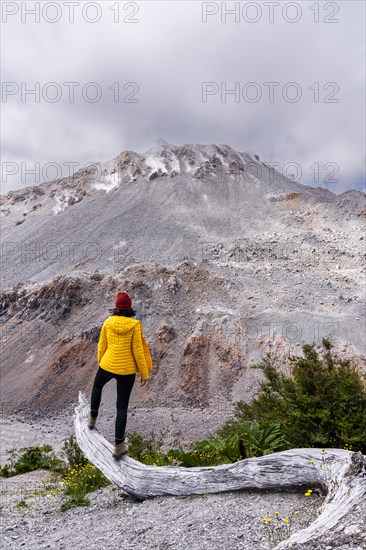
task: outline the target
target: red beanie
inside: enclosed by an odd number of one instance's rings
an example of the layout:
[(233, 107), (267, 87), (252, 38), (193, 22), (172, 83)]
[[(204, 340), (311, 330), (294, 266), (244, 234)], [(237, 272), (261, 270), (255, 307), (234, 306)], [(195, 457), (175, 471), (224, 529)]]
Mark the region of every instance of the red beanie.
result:
[(116, 309), (121, 310), (127, 310), (131, 309), (132, 305), (132, 298), (125, 292), (119, 292), (116, 297), (115, 306)]

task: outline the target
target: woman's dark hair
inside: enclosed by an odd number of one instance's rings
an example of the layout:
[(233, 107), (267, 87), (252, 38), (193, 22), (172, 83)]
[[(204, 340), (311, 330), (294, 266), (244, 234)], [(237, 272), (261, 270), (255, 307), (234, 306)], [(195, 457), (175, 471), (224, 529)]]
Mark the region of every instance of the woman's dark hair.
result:
[(109, 310), (111, 313), (111, 315), (115, 315), (122, 316), (131, 317), (136, 315), (136, 311), (131, 308), (127, 310), (119, 310), (115, 308), (111, 310)]

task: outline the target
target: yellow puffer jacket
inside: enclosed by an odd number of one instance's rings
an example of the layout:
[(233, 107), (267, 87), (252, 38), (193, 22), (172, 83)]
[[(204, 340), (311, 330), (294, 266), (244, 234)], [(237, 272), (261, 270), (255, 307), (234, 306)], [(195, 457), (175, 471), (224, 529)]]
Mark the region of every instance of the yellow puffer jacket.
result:
[(142, 332), (142, 326), (140, 321), (129, 317), (112, 315), (104, 321), (100, 334), (98, 345), (98, 363), (100, 367), (107, 371), (117, 374), (131, 374), (140, 372), (142, 379), (148, 379), (149, 375), (148, 371), (152, 369), (152, 361), (150, 351)]

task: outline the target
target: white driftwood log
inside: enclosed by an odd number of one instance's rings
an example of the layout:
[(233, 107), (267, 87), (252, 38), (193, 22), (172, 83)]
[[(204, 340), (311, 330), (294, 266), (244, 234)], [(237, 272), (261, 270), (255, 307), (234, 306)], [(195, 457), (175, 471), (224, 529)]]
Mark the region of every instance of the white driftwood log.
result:
[(366, 493), (366, 458), (361, 454), (339, 449), (326, 449), (327, 474), (309, 461), (313, 459), (319, 464), (322, 458), (321, 449), (294, 449), (256, 458), (246, 459), (235, 463), (209, 467), (201, 467), (155, 466), (145, 465), (124, 454), (119, 461), (112, 457), (113, 446), (95, 429), (90, 431), (87, 425), (89, 405), (84, 394), (79, 392), (79, 404), (75, 409), (75, 433), (78, 444), (89, 460), (111, 481), (135, 497), (146, 498), (161, 495), (193, 495), (238, 490), (286, 490), (314, 488), (318, 487), (327, 493), (318, 518), (307, 528), (296, 533), (276, 547), (280, 550), (291, 547), (292, 543), (311, 541), (328, 532), (343, 528), (342, 518), (346, 518), (352, 507), (364, 500)]

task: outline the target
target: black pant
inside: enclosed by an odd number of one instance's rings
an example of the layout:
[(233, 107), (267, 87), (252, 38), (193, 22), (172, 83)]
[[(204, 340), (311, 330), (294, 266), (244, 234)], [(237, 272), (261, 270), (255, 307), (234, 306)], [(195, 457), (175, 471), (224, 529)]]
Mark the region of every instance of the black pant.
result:
[(115, 427), (115, 443), (116, 445), (124, 441), (127, 418), (127, 412), (130, 396), (135, 380), (136, 374), (130, 374), (124, 375), (111, 373), (99, 367), (95, 377), (91, 398), (91, 415), (94, 419), (98, 415), (103, 386), (113, 378), (117, 379), (117, 401), (116, 403), (117, 411)]

